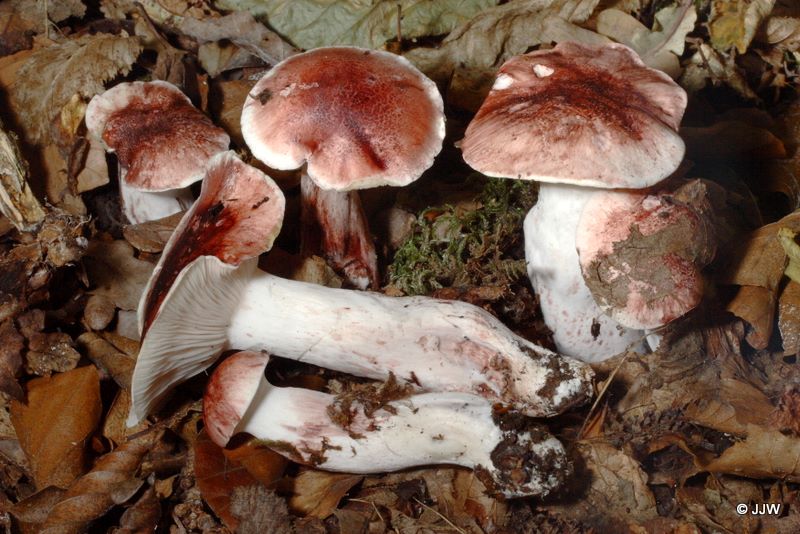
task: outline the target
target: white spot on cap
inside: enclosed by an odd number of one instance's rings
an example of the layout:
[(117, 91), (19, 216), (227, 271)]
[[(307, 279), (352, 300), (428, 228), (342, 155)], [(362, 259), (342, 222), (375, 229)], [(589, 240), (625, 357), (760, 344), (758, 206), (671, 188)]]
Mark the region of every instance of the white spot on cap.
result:
[(294, 90), (297, 84), (293, 83), (283, 89), (279, 92), (279, 95), (283, 97), (288, 97)]
[(658, 208), (661, 204), (661, 200), (659, 196), (653, 195), (648, 195), (642, 202), (642, 206), (645, 210), (652, 211)]
[(554, 69), (545, 65), (539, 64), (533, 65), (533, 70), (537, 77), (541, 78), (550, 76), (554, 73)]
[(512, 77), (506, 74), (500, 74), (496, 79), (492, 87), (492, 90), (502, 90), (506, 89), (512, 85), (514, 81)]

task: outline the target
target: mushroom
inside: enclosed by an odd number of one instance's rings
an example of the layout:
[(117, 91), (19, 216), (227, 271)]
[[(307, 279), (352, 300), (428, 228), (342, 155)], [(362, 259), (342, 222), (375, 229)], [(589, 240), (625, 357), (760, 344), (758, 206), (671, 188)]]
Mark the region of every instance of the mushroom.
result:
[[(624, 45), (612, 44), (593, 46), (564, 41), (551, 50), (541, 50), (513, 58), (501, 67), (492, 89), (467, 130), (461, 146), (466, 163), (488, 176), (540, 181), (538, 202), (526, 217), (524, 226), (528, 272), (559, 352), (587, 361), (602, 360), (630, 348), (641, 349), (644, 334), (640, 329), (623, 327), (599, 308), (581, 272), (575, 240), (582, 210), (599, 195), (615, 195), (607, 189), (643, 189), (657, 184), (675, 171), (684, 156), (684, 144), (677, 131), (687, 100), (685, 92), (668, 75), (645, 66), (636, 53)], [(593, 233), (591, 220), (587, 220), (587, 233)]]
[(175, 85), (162, 81), (122, 83), (93, 98), (88, 105), (85, 117), (88, 132), (92, 136), (102, 140), (107, 150), (116, 153), (119, 164), (119, 183), (124, 212), (131, 223), (138, 223), (161, 218), (187, 209), (194, 199), (188, 186), (201, 179), (208, 159), (215, 154), (227, 150), (229, 143), (229, 136), (192, 105), (190, 100)]
[(385, 379), (391, 374), (424, 390), (468, 392), (512, 406), (533, 417), (554, 415), (590, 397), (592, 371), (583, 363), (563, 358), (512, 333), (502, 323), (482, 309), (466, 303), (419, 297), (392, 298), (381, 294), (331, 288), (283, 279), (259, 270), (257, 255), (269, 249), (282, 221), (283, 199), (277, 187), (262, 174), (228, 153), (213, 159), (200, 195), (172, 235), (142, 297), (139, 308), (142, 343), (132, 381), (132, 408), (129, 422), (134, 425), (164, 397), (172, 385), (208, 368), (224, 350), (235, 349), (263, 351), (368, 378)]
[(462, 393), (419, 393), (405, 396), (371, 409), (356, 401), (350, 406), (343, 421), (333, 415), (337, 413), (336, 397), (327, 393), (292, 387), (275, 387), (263, 376), (269, 357), (263, 353), (239, 352), (220, 364), (209, 379), (203, 401), (204, 422), (209, 436), (218, 446), (224, 446), (234, 433), (245, 432), (254, 436), (263, 444), (294, 461), (333, 471), (353, 473), (378, 473), (431, 464), (453, 464), (475, 469), (476, 474), (490, 490), (508, 497), (543, 496), (559, 486), (571, 471), (563, 445), (539, 425), (516, 418), (502, 420), (494, 414), (490, 403), (478, 396)]
[(414, 181), (430, 166), (441, 148), (445, 130), (442, 99), (435, 84), (403, 57), (386, 52), (350, 47), (330, 47), (317, 49), (290, 57), (274, 67), (256, 84), (246, 100), (241, 117), (242, 133), (254, 156), (271, 168), (288, 170), (302, 167), (301, 192), (304, 214), (303, 249), (308, 252), (314, 240), (309, 229), (316, 223), (320, 232), (319, 241), (327, 259), (355, 288), (378, 287), (376, 254), (357, 190), (385, 185), (404, 186)]

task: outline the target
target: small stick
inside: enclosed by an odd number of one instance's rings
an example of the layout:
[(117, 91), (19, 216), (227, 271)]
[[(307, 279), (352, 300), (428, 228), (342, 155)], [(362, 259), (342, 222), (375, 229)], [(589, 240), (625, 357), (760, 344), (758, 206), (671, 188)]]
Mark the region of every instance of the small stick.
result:
[(396, 28), (397, 32), (397, 36), (398, 48), (402, 51), (402, 36), (401, 25), (402, 7), (400, 3), (396, 3), (397, 11), (397, 26)]

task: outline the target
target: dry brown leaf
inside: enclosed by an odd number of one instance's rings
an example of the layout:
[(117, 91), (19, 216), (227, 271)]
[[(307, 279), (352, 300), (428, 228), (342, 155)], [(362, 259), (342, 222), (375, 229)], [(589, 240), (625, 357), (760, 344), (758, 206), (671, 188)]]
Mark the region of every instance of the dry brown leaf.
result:
[(0, 392), (7, 394), (18, 400), (23, 400), (23, 392), (16, 378), (22, 367), (22, 351), (24, 347), (24, 339), (17, 331), (11, 319), (0, 323)]
[(800, 481), (800, 438), (773, 430), (754, 425), (749, 425), (746, 439), (734, 444), (723, 452), (719, 457), (707, 461), (699, 462), (699, 466), (710, 472), (717, 473), (724, 473), (755, 478), (774, 478), (796, 482)]
[(84, 151), (78, 165), (81, 170), (77, 174), (75, 178), (76, 186), (76, 192), (81, 193), (95, 189), (109, 183), (108, 165), (106, 159), (106, 153), (100, 140), (90, 135), (85, 141)]
[(72, 339), (68, 334), (61, 332), (52, 332), (50, 333), (38, 333), (28, 337), (28, 351), (26, 355), (26, 369), (28, 373), (40, 376), (48, 375), (54, 372), (63, 372), (75, 369), (82, 355), (74, 348)]
[(733, 55), (723, 55), (707, 44), (703, 43), (697, 47), (697, 51), (684, 66), (684, 71), (680, 79), (680, 85), (690, 92), (696, 92), (704, 88), (709, 82), (715, 86), (722, 84), (728, 85), (743, 97), (747, 99), (757, 100), (758, 96), (750, 87), (746, 78), (734, 60)]
[(772, 334), (776, 307), (776, 296), (774, 291), (763, 287), (750, 285), (741, 287), (732, 301), (728, 303), (727, 310), (749, 323), (750, 327), (746, 337), (747, 342), (755, 349), (765, 349), (768, 345)]
[(119, 335), (115, 333), (105, 331), (100, 333), (104, 339), (105, 339), (119, 350), (131, 357), (136, 358), (141, 343), (136, 339)]
[(104, 296), (111, 300), (117, 307), (123, 310), (136, 310), (142, 293), (155, 265), (135, 258), (133, 249), (126, 241), (120, 240), (109, 242), (95, 240), (89, 245), (84, 262), (93, 288), (90, 293)]
[(78, 193), (74, 183), (69, 174), (68, 164), (57, 144), (48, 144), (40, 150), (44, 184), (46, 196), (51, 203), (74, 215), (83, 215), (87, 212), (86, 207)]
[(107, 298), (101, 295), (91, 295), (87, 301), (84, 308), (83, 319), (84, 323), (89, 330), (103, 330), (109, 325), (114, 318), (116, 310), (114, 303)]
[[(223, 17), (201, 19), (183, 18), (178, 27), (181, 32), (195, 39), (201, 44), (225, 40), (233, 43), (260, 60), (267, 65), (272, 66), (290, 56), (299, 52), (295, 47), (287, 43), (277, 34), (268, 29), (258, 21), (248, 11), (236, 11)], [(203, 63), (201, 57), (201, 63), (204, 69), (213, 77), (230, 68), (237, 68), (248, 65), (246, 60), (238, 60), (228, 64), (215, 64)]]
[(216, 123), (230, 135), (233, 141), (240, 145), (244, 145), (244, 139), (242, 135), (240, 122), (243, 105), (247, 97), (257, 80), (231, 80), (213, 79), (211, 84), (210, 112)]
[(545, 506), (546, 510), (596, 525), (602, 531), (610, 531), (621, 532), (633, 526), (658, 517), (655, 499), (647, 484), (647, 475), (636, 461), (621, 451), (602, 441), (580, 443), (577, 448), (585, 462), (586, 475), (579, 478), (589, 482), (581, 501)]
[(763, 128), (755, 126), (743, 121), (731, 120), (724, 120), (707, 127), (681, 127), (680, 134), (686, 143), (687, 151), (687, 157), (691, 159), (706, 159), (735, 160), (743, 158), (762, 159), (786, 158), (786, 150), (781, 140), (769, 131)]
[(126, 240), (135, 248), (143, 252), (154, 253), (160, 253), (177, 225), (179, 223), (185, 212), (181, 212), (159, 219), (138, 224), (127, 225), (123, 227), (123, 234)]
[(54, 486), (50, 486), (30, 496), (16, 504), (11, 510), (12, 515), (14, 516), (21, 531), (25, 534), (38, 534), (52, 507), (60, 501), (66, 490)]
[(783, 344), (784, 353), (790, 355), (800, 353), (800, 283), (789, 281), (781, 293), (778, 304), (778, 326)]
[(161, 516), (161, 507), (160, 502), (156, 495), (154, 488), (150, 486), (143, 493), (137, 501), (123, 513), (120, 519), (120, 524), (118, 529), (113, 529), (112, 534), (137, 534), (147, 532), (155, 532)]
[(44, 219), (45, 213), (41, 205), (32, 192), (27, 180), (27, 167), (20, 152), (14, 136), (4, 131), (0, 122), (0, 211), (18, 230), (25, 231), (33, 229), (33, 227)]
[(135, 364), (135, 359), (117, 350), (113, 345), (97, 334), (89, 332), (87, 332), (78, 337), (77, 341), (80, 347), (83, 348), (87, 356), (101, 369), (108, 373), (117, 384), (124, 390), (129, 390), (133, 371)]
[(54, 127), (64, 108), (76, 93), (85, 101), (104, 91), (104, 83), (118, 75), (127, 73), (138, 56), (141, 49), (138, 38), (103, 34), (81, 36), (60, 42), (33, 52), (19, 71), (18, 78), (11, 89), (12, 96), (19, 121), (25, 128), (26, 137), (32, 142), (45, 144), (64, 140), (54, 137), (59, 128)]
[(102, 412), (98, 374), (96, 369), (90, 365), (50, 377), (34, 379), (26, 384), (28, 405), (13, 401), (11, 410), (12, 420), (21, 445), (30, 463), (36, 487), (40, 489), (53, 485), (64, 488), (85, 471), (88, 439), (98, 425)]
[(289, 502), (291, 509), (305, 516), (310, 516), (323, 519), (331, 515), (338, 506), (340, 500), (357, 484), (364, 478), (363, 476), (328, 472), (304, 468), (294, 480), (293, 495)]
[(214, 444), (203, 429), (197, 438), (194, 444), (196, 482), (202, 496), (217, 516), (232, 530), (236, 530), (239, 521), (231, 511), (231, 497), (235, 488), (251, 486), (260, 483), (249, 472), (242, 463), (228, 457), (221, 448)]
[(242, 465), (255, 480), (267, 487), (273, 486), (282, 476), (289, 462), (286, 458), (268, 448), (257, 445), (255, 440), (251, 439), (236, 447), (223, 449), (224, 456), (230, 461)]
[(745, 54), (762, 21), (771, 12), (776, 0), (713, 0), (711, 4), (711, 12), (708, 25), (710, 40), (714, 47), (723, 52), (735, 47), (740, 54)]
[(144, 456), (161, 437), (160, 431), (149, 431), (143, 435), (122, 445), (113, 451), (99, 458), (90, 472), (77, 479), (67, 490), (60, 501), (52, 508), (41, 530), (42, 534), (84, 533), (90, 523), (103, 515), (114, 506), (126, 502), (136, 493), (143, 483), (136, 475)]

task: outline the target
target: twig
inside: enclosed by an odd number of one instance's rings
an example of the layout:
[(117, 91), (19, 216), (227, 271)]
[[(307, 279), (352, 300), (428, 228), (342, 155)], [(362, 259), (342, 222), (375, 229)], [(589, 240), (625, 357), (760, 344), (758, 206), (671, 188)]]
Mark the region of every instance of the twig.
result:
[(412, 499), (425, 508), (431, 511), (438, 516), (457, 532), (460, 534), (467, 534), (467, 532), (457, 526), (453, 523), (445, 516), (435, 509), (425, 504), (415, 497)]
[(396, 3), (397, 11), (397, 27), (396, 25), (397, 36), (398, 48), (402, 51), (402, 38), (401, 23), (402, 7), (400, 3)]
[(366, 504), (370, 504), (373, 508), (378, 517), (381, 522), (381, 523), (385, 523), (385, 521), (374, 502), (375, 501), (370, 501), (363, 499), (354, 498), (350, 498), (349, 501), (352, 502), (357, 502)]

